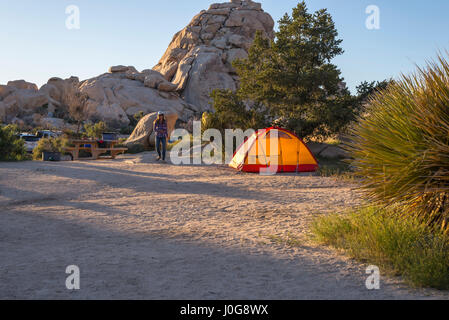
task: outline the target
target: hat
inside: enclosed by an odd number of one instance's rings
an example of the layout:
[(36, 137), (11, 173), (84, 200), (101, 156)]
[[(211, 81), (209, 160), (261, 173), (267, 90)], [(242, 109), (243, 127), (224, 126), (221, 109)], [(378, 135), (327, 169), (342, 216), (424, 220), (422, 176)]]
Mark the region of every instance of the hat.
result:
[(164, 115), (166, 114), (162, 111), (159, 111), (158, 114), (158, 116), (163, 115)]

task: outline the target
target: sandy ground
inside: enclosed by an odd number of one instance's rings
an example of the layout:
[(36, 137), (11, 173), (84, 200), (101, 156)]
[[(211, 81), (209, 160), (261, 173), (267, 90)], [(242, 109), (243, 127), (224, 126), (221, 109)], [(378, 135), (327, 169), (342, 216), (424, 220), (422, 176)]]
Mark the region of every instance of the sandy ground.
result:
[[(381, 277), (381, 290), (368, 291), (365, 286), (365, 266), (344, 257), (332, 250), (312, 243), (308, 237), (308, 225), (314, 217), (358, 204), (358, 198), (351, 186), (331, 178), (282, 175), (267, 177), (251, 174), (238, 173), (223, 167), (206, 167), (162, 165), (154, 162), (152, 154), (126, 156), (114, 161), (44, 163), (40, 162), (0, 163), (0, 298), (51, 299), (328, 299), (410, 299), (449, 298), (448, 293), (431, 290), (412, 290), (396, 279)], [(68, 265), (77, 265), (81, 271), (81, 290), (67, 291), (65, 270)]]

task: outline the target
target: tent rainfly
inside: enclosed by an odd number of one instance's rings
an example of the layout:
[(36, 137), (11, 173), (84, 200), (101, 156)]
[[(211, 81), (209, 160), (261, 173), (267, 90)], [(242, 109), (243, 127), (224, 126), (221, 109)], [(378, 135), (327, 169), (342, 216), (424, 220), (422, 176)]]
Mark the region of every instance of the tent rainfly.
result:
[(315, 172), (318, 168), (318, 162), (304, 142), (293, 133), (287, 130), (275, 127), (259, 130), (246, 140), (237, 150), (229, 166), (240, 171), (249, 172)]

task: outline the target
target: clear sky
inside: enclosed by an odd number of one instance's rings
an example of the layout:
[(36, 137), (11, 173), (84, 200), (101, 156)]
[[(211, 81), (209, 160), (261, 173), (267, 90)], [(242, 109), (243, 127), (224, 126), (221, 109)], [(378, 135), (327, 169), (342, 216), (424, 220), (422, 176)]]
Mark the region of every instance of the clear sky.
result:
[[(0, 85), (10, 80), (22, 79), (42, 85), (51, 77), (56, 76), (64, 78), (74, 75), (83, 80), (106, 72), (109, 66), (121, 64), (134, 66), (139, 70), (153, 67), (165, 51), (174, 34), (188, 24), (193, 16), (218, 0), (69, 0), (0, 0)], [(381, 80), (414, 70), (415, 64), (422, 65), (426, 59), (434, 58), (438, 50), (449, 49), (449, 0), (416, 1), (408, 0), (307, 0), (310, 11), (326, 7), (335, 20), (345, 53), (334, 60), (352, 91), (363, 80)], [(298, 0), (261, 0), (264, 10), (271, 14), (275, 22), (297, 4)], [(380, 30), (368, 30), (365, 26), (366, 15), (365, 10), (368, 5), (377, 5), (380, 10)], [(80, 10), (80, 30), (70, 30), (66, 28), (66, 8), (70, 5), (77, 5)]]

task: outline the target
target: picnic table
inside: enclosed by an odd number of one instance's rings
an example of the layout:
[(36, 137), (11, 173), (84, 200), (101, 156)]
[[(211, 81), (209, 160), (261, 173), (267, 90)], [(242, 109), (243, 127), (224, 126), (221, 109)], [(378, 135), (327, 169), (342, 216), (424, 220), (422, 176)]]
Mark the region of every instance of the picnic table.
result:
[[(115, 140), (113, 141), (105, 141), (109, 147), (100, 147), (99, 141), (95, 140), (70, 140), (70, 143), (74, 145), (74, 147), (70, 147), (65, 149), (65, 151), (71, 154), (74, 160), (95, 160), (99, 159), (101, 155), (109, 152), (110, 156), (105, 157), (103, 156), (100, 158), (105, 159), (115, 159), (117, 155), (125, 152), (129, 149), (125, 148), (118, 148), (114, 147), (120, 142)], [(91, 157), (87, 157), (80, 158), (79, 155), (82, 150), (90, 153)]]

